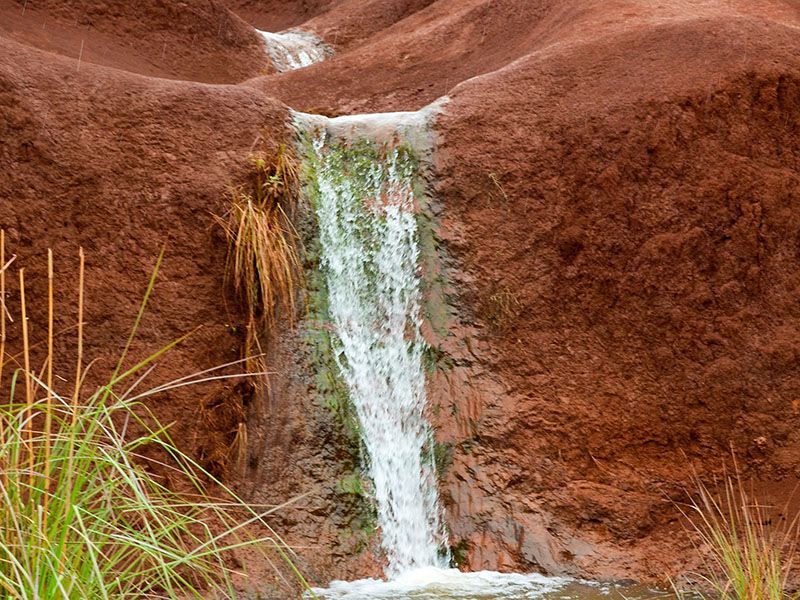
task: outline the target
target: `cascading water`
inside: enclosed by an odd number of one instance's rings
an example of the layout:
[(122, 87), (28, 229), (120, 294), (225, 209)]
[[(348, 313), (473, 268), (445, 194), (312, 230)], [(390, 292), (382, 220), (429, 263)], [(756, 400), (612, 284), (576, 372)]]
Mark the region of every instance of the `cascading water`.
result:
[[(415, 191), (418, 161), (430, 148), (429, 121), (439, 108), (437, 104), (418, 112), (349, 116), (332, 119), (295, 112), (295, 125), (311, 141), (306, 150), (307, 193), (316, 214), (321, 250), (321, 266), (328, 289), (328, 316), (333, 327), (334, 358), (357, 414), (379, 521), (382, 547), (387, 559), (386, 580), (332, 581), (327, 589), (314, 589), (315, 596), (332, 600), (473, 600), (607, 597), (614, 589), (566, 579), (535, 574), (465, 573), (447, 567), (446, 538), (438, 505), (431, 430), (425, 418), (425, 382), (422, 358), (426, 346), (421, 334), (421, 291), (417, 215), (419, 204)], [(633, 591), (625, 597), (642, 598), (655, 596)]]
[(263, 38), (269, 55), (277, 71), (282, 72), (303, 68), (324, 60), (332, 51), (319, 37), (310, 32), (299, 30), (292, 30), (278, 33), (256, 30)]
[(448, 566), (439, 549), (446, 548), (439, 516), (431, 434), (425, 418), (425, 383), (421, 359), (425, 344), (421, 336), (419, 256), (414, 190), (416, 165), (408, 150), (400, 148), (389, 149), (383, 159), (377, 159), (378, 149), (364, 143), (360, 149), (328, 148), (324, 132), (313, 143), (316, 167), (316, 211), (322, 250), (322, 265), (327, 281), (331, 319), (336, 330), (336, 359), (357, 413), (372, 479), (383, 548), (388, 560), (387, 575), (393, 577), (415, 568)]

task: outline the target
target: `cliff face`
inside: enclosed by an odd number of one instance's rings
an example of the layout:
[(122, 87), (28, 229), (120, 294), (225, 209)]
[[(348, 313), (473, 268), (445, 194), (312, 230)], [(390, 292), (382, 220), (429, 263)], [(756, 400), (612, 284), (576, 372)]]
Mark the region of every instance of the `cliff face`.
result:
[(644, 11), (629, 1), (623, 14), (605, 4), (553, 18), (552, 43), (503, 70), (458, 86), (438, 126), (442, 238), (451, 254), (453, 283), (461, 298), (450, 344), (465, 367), (457, 370), (455, 392), (443, 376), (440, 396), (456, 413), (454, 468), (448, 479), (452, 519), (468, 543), (471, 566), (535, 566), (605, 577), (657, 577), (685, 569), (694, 554), (683, 545), (673, 500), (683, 501), (693, 473), (705, 478), (720, 471), (733, 448), (746, 471), (782, 506), (792, 494), (798, 474), (798, 314), (796, 308), (800, 186), (800, 88), (795, 9), (758, 12), (749, 2), (731, 11), (715, 11), (713, 5)]
[[(710, 480), (734, 448), (743, 469), (775, 503), (785, 502), (800, 475), (798, 260), (800, 236), (800, 6), (790, 0), (614, 1), (449, 0), (379, 2), (187, 3), (185, 10), (157, 1), (136, 3), (140, 15), (162, 15), (159, 32), (176, 52), (167, 60), (151, 35), (153, 19), (112, 8), (90, 11), (75, 2), (24, 3), (0, 0), (0, 223), (21, 266), (43, 273), (46, 248), (54, 247), (65, 306), (73, 293), (77, 246), (88, 251), (88, 348), (107, 366), (118, 355), (157, 253), (166, 244), (165, 267), (135, 352), (152, 350), (202, 325), (153, 376), (166, 379), (239, 358), (241, 314), (224, 294), (225, 242), (212, 226), (259, 135), (274, 143), (290, 140), (287, 107), (330, 114), (417, 109), (447, 93), (451, 98), (437, 122), (431, 186), (435, 242), (428, 250), (440, 267), (443, 290), (430, 301), (438, 317), (427, 333), (440, 358), (429, 383), (433, 417), (447, 458), (441, 488), (454, 546), (470, 568), (560, 571), (604, 578), (660, 579), (694, 565), (673, 502), (683, 500), (693, 473)], [(220, 385), (155, 400), (152, 407), (185, 448), (253, 499), (274, 504), (309, 491), (276, 522), (299, 549), (300, 565), (318, 581), (379, 573), (361, 504), (342, 484), (353, 470), (354, 444), (321, 398), (304, 327), (277, 332), (268, 354), (275, 373), (269, 393), (254, 400), (241, 387)], [(268, 64), (257, 36), (237, 14), (263, 29), (305, 24), (340, 51), (334, 58), (298, 71), (256, 77)], [(251, 436), (244, 466), (229, 453), (244, 422)], [(231, 38), (208, 34), (209, 23), (230, 23)], [(45, 293), (44, 277), (31, 280), (31, 298)], [(67, 333), (58, 342), (65, 362), (73, 349)], [(44, 306), (33, 307), (31, 323), (44, 322)], [(73, 325), (68, 308), (62, 326)]]

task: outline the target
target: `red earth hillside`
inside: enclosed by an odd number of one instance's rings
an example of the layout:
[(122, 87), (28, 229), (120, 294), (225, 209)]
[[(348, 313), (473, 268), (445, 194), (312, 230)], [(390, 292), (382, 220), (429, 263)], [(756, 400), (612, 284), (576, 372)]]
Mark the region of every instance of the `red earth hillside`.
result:
[[(453, 539), (470, 567), (656, 581), (689, 570), (697, 563), (672, 502), (683, 500), (693, 472), (710, 482), (734, 447), (746, 474), (782, 503), (800, 476), (800, 268), (800, 3), (795, 0), (428, 0), (165, 1), (0, 0), (0, 224), (30, 283), (29, 298), (44, 297), (46, 248), (54, 248), (64, 334), (58, 337), (59, 364), (71, 361), (77, 248), (87, 250), (88, 355), (99, 358), (98, 372), (118, 357), (158, 252), (166, 246), (164, 267), (133, 354), (147, 353), (202, 325), (152, 376), (160, 381), (239, 358), (242, 318), (224, 290), (225, 243), (214, 223), (259, 136), (273, 144), (291, 139), (287, 109), (334, 114), (417, 109), (448, 93), (450, 99), (437, 121), (431, 185), (450, 319), (430, 340), (455, 367), (432, 377), (429, 387), (440, 441), (453, 451), (441, 490)], [(380, 574), (380, 563), (356, 534), (355, 506), (337, 484), (351, 465), (343, 435), (315, 395), (302, 332), (280, 331), (268, 349), (273, 385), (256, 403), (238, 386), (218, 384), (153, 400), (152, 407), (183, 448), (254, 500), (275, 505), (306, 491), (307, 497), (276, 515), (276, 526), (298, 550), (298, 565), (315, 583)], [(252, 26), (274, 31), (294, 26), (313, 30), (338, 50), (335, 56), (305, 69), (271, 75), (263, 44)], [(243, 466), (230, 455), (243, 426), (250, 436)], [(44, 306), (32, 303), (33, 338), (43, 333)]]
[(505, 68), (457, 86), (436, 128), (441, 141), (436, 157), (443, 240), (451, 255), (455, 288), (460, 292), (459, 316), (445, 345), (463, 362), (464, 390), (440, 392), (443, 402), (454, 404), (470, 423), (447, 424), (457, 449), (449, 484), (453, 533), (469, 541), (471, 567), (536, 567), (606, 577), (662, 577), (685, 569), (694, 556), (684, 544), (673, 500), (683, 500), (693, 472), (704, 478), (719, 473), (733, 446), (745, 470), (770, 490), (776, 506), (787, 502), (800, 475), (800, 364), (799, 261), (800, 217), (800, 7), (788, 2), (664, 2), (656, 9), (648, 2), (565, 2), (541, 21), (545, 36), (539, 49)]
[[(59, 309), (57, 346), (62, 368), (74, 360), (78, 248), (84, 247), (87, 259), (87, 358), (100, 360), (93, 370), (96, 382), (106, 375), (121, 352), (159, 252), (164, 247), (166, 257), (154, 296), (132, 354), (142, 357), (201, 326), (153, 374), (152, 384), (238, 359), (241, 341), (231, 332), (239, 317), (234, 306), (226, 305), (223, 282), (225, 243), (212, 226), (214, 215), (224, 211), (226, 187), (236, 179), (259, 132), (282, 136), (286, 110), (274, 101), (249, 89), (152, 79), (87, 64), (76, 74), (72, 61), (0, 38), (0, 200), (9, 253), (18, 254), (16, 265), (27, 269), (29, 299), (46, 296), (46, 250), (54, 249)], [(195, 391), (158, 398), (153, 408), (162, 420), (175, 423), (173, 433), (177, 441), (214, 472), (222, 468), (238, 424), (235, 416), (199, 413), (206, 400)], [(29, 310), (33, 340), (39, 340), (46, 324), (45, 305), (33, 301)], [(205, 397), (226, 394), (237, 400), (232, 387), (219, 384), (203, 388)], [(18, 325), (9, 333), (12, 346), (19, 343)]]
[(0, 0), (0, 34), (24, 43), (82, 61), (110, 66), (151, 76), (219, 83), (232, 83), (270, 72), (271, 68), (262, 40), (250, 25), (215, 0), (194, 0), (179, 2), (112, 0)]

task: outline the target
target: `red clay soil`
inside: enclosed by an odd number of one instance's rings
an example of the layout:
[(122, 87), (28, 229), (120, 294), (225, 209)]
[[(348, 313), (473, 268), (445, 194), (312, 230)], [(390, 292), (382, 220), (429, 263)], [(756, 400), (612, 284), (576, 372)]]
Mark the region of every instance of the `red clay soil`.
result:
[(384, 30), (434, 2), (434, 0), (306, 0), (291, 2), (280, 0), (224, 0), (224, 4), (250, 23), (262, 30), (276, 32), (292, 28), (299, 28), (317, 33), (339, 51), (346, 49), (367, 39), (371, 36)]
[(600, 577), (663, 578), (691, 567), (696, 557), (686, 543), (670, 499), (683, 500), (693, 472), (704, 478), (719, 473), (733, 446), (744, 471), (772, 490), (770, 501), (782, 506), (794, 490), (800, 471), (800, 313), (797, 301), (800, 285), (800, 9), (795, 2), (662, 2), (656, 11), (649, 2), (569, 2), (546, 17), (551, 42), (509, 67), (458, 86), (436, 127), (441, 142), (436, 153), (444, 241), (451, 254), (455, 289), (461, 293), (458, 318), (444, 347), (464, 366), (442, 383), (436, 396), (460, 417), (443, 427), (457, 448), (446, 491), (454, 542), (466, 541), (470, 567), (536, 568)]
[(259, 29), (266, 31), (277, 32), (302, 25), (314, 17), (329, 10), (341, 0), (295, 0), (291, 1), (281, 0), (223, 0), (223, 4), (227, 6), (238, 15)]
[(45, 50), (81, 61), (109, 66), (150, 76), (218, 83), (234, 83), (272, 71), (263, 42), (253, 28), (215, 0), (193, 0), (186, 2), (133, 2), (129, 0), (0, 0), (0, 35)]
[[(422, 8), (427, 2), (419, 2), (420, 9), (333, 58), (305, 69), (257, 79), (251, 82), (298, 110), (328, 114), (344, 114), (417, 109), (444, 95), (459, 82), (500, 68), (532, 50), (544, 33), (539, 25), (554, 1), (526, 2), (519, 0), (440, 0)], [(337, 27), (347, 27), (349, 14), (340, 15), (332, 11), (309, 22), (328, 42), (335, 44)], [(404, 3), (398, 2), (369, 3), (370, 8), (383, 7), (385, 23)], [(354, 35), (345, 29), (344, 36)]]
[[(0, 62), (0, 137), (2, 220), (10, 252), (18, 255), (16, 266), (27, 269), (33, 338), (39, 341), (45, 324), (44, 305), (35, 300), (44, 296), (47, 248), (53, 248), (63, 312), (57, 327), (65, 332), (58, 338), (65, 362), (73, 357), (77, 260), (78, 247), (86, 249), (87, 357), (101, 359), (94, 371), (104, 373), (121, 352), (160, 249), (165, 248), (165, 258), (158, 285), (132, 354), (139, 357), (201, 327), (157, 368), (156, 379), (172, 378), (239, 358), (239, 339), (230, 332), (239, 315), (224, 304), (223, 281), (225, 244), (212, 226), (212, 215), (223, 213), (227, 185), (235, 180), (260, 130), (281, 134), (286, 112), (278, 103), (247, 88), (212, 86), (146, 78), (89, 65), (74, 73), (72, 61), (1, 39), (2, 55)], [(160, 399), (156, 410), (163, 419), (176, 422), (175, 437), (215, 468), (214, 454), (231, 443), (212, 439), (200, 419), (198, 399), (189, 393)], [(217, 384), (206, 389), (211, 397), (225, 387)], [(229, 423), (221, 431), (210, 430), (226, 438)]]
[[(442, 370), (430, 381), (431, 400), (439, 406), (438, 435), (454, 452), (441, 488), (454, 544), (466, 552), (467, 566), (654, 580), (689, 569), (697, 563), (670, 499), (683, 500), (693, 471), (706, 478), (718, 473), (732, 445), (744, 469), (782, 502), (800, 475), (800, 310), (800, 35), (800, 2), (789, 0), (512, 0), (221, 2), (103, 2), (32, 2), (0, 0), (0, 224), (29, 279), (29, 298), (43, 298), (46, 248), (54, 248), (63, 307), (58, 363), (72, 358), (77, 247), (87, 249), (88, 356), (99, 358), (98, 373), (119, 355), (158, 251), (166, 243), (166, 262), (132, 356), (139, 357), (202, 325), (153, 375), (159, 381), (239, 358), (241, 316), (224, 296), (225, 244), (211, 218), (224, 210), (226, 185), (237, 180), (257, 137), (288, 139), (287, 108), (330, 113), (416, 109), (449, 92), (452, 98), (436, 125), (435, 192), (452, 318), (446, 335), (432, 339), (456, 367)], [(354, 506), (336, 486), (352, 459), (333, 418), (317, 405), (301, 335), (283, 333), (270, 348), (272, 391), (256, 401), (243, 386), (219, 384), (154, 399), (151, 406), (184, 448), (229, 481), (245, 473), (239, 489), (255, 500), (273, 504), (310, 491), (298, 507), (282, 510), (277, 525), (299, 549), (298, 563), (316, 582), (378, 574), (378, 562), (343, 524), (353, 523)], [(335, 57), (306, 69), (251, 79), (244, 85), (211, 85), (174, 79), (232, 83), (258, 74), (264, 50), (254, 32), (223, 5), (260, 28), (275, 30), (306, 24), (340, 50)], [(244, 423), (250, 436), (244, 465), (236, 464), (230, 451)], [(43, 336), (44, 306), (33, 301), (30, 314), (34, 340)], [(80, 70), (75, 59), (85, 39)]]

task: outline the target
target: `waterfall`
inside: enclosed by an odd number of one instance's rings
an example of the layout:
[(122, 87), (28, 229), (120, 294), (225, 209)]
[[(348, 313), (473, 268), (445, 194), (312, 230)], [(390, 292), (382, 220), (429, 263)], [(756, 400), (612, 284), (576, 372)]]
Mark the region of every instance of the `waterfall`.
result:
[(420, 205), (416, 189), (419, 157), (425, 158), (432, 148), (430, 122), (448, 100), (444, 98), (420, 111), (346, 116), (331, 118), (294, 112), (295, 126), (309, 142), (305, 155), (307, 197), (316, 214), (321, 250), (321, 268), (327, 284), (329, 317), (333, 328), (334, 359), (357, 415), (376, 507), (382, 547), (386, 556), (388, 581), (368, 579), (350, 582), (332, 581), (327, 589), (314, 589), (310, 596), (331, 600), (534, 599), (565, 588), (570, 580), (533, 574), (504, 574), (487, 571), (465, 573), (448, 568), (447, 541), (439, 509), (431, 427), (425, 419), (426, 396), (423, 357), (426, 347), (422, 334), (420, 256), (417, 214)]
[(321, 133), (312, 144), (316, 191), (315, 206), (322, 252), (321, 265), (327, 281), (330, 317), (335, 329), (335, 358), (358, 417), (377, 509), (382, 545), (388, 560), (387, 575), (391, 578), (418, 567), (446, 567), (447, 559), (441, 553), (445, 539), (439, 515), (431, 430), (424, 416), (426, 399), (422, 357), (426, 345), (421, 335), (419, 253), (414, 184), (417, 166), (411, 152), (405, 148), (381, 149), (365, 141), (350, 147), (328, 144), (326, 133)]

